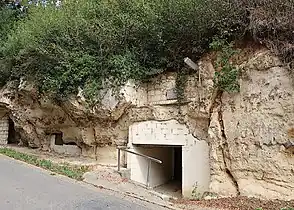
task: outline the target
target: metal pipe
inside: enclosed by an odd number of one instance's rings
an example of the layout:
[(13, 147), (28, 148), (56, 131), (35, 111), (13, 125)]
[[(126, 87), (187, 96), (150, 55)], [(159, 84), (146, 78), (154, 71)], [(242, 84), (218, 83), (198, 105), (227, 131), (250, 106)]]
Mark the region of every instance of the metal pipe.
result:
[(149, 156), (134, 152), (126, 149), (121, 148), (119, 149), (133, 154), (134, 154), (148, 159), (152, 161), (157, 163), (162, 164), (162, 161), (152, 157), (149, 157)]
[(162, 161), (152, 157), (150, 157), (146, 155), (141, 154), (133, 151), (128, 150), (126, 147), (117, 147), (118, 151), (118, 172), (120, 172), (120, 158), (121, 150), (126, 152), (140, 156), (144, 158), (148, 159), (147, 177), (147, 188), (151, 187), (150, 186), (150, 173), (151, 165), (152, 161), (157, 163), (162, 164)]

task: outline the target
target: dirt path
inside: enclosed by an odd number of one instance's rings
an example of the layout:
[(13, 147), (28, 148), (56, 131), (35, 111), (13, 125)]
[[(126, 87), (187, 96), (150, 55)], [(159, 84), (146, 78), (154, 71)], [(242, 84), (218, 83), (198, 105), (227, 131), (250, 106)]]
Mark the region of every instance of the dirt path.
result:
[(280, 210), (294, 210), (294, 200), (290, 201), (282, 201), (278, 200), (266, 201), (254, 198), (241, 197), (237, 197), (235, 198), (225, 198), (208, 200), (194, 201), (186, 201), (184, 200), (174, 201), (175, 205), (181, 208), (186, 209), (192, 210), (196, 207), (199, 208), (199, 207), (216, 209), (225, 210)]

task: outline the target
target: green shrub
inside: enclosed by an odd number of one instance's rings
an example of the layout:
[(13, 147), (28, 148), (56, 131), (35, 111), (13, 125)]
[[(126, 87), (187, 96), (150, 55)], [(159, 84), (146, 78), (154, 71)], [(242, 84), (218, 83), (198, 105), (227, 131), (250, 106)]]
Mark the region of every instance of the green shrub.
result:
[[(43, 7), (30, 7), (28, 16), (20, 21), (15, 22), (15, 11), (0, 10), (0, 60), (1, 86), (7, 81), (24, 77), (36, 81), (42, 91), (48, 91), (62, 98), (77, 91), (78, 87), (83, 88), (88, 99), (99, 98), (99, 90), (105, 88), (116, 87), (124, 83), (129, 79), (141, 81), (166, 70), (183, 71), (183, 57), (189, 57), (195, 61), (209, 49), (209, 45), (215, 36), (223, 40), (234, 41), (240, 39), (253, 39), (260, 43), (264, 44), (288, 63), (292, 64), (294, 56), (294, 9), (294, 0), (286, 0), (267, 1), (261, 0), (151, 0), (87, 0), (81, 1), (69, 0), (63, 2), (62, 7), (58, 9), (51, 6)], [(231, 66), (223, 65), (223, 71), (219, 72), (215, 79), (219, 87), (229, 92), (238, 90), (239, 86), (235, 82), (239, 72)]]
[(248, 11), (248, 18), (249, 22), (248, 27), (248, 31), (250, 32), (250, 36), (254, 38), (256, 41), (265, 45), (275, 53), (282, 58), (282, 60), (293, 65), (294, 51), (294, 38), (293, 34), (294, 26), (294, 0), (276, 0), (272, 1), (258, 0), (238, 0), (241, 7)]
[(20, 10), (16, 9), (11, 9), (7, 8), (6, 4), (9, 3), (6, 1), (0, 1), (0, 74), (1, 75), (0, 80), (0, 86), (2, 86), (10, 79), (11, 73), (12, 73), (10, 68), (9, 67), (11, 63), (7, 60), (2, 57), (6, 55), (1, 53), (3, 53), (3, 46), (6, 42), (8, 38), (9, 33), (13, 33), (13, 29), (15, 24), (23, 15), (23, 14)]
[(2, 154), (15, 159), (18, 160), (34, 165), (53, 172), (67, 176), (73, 179), (80, 180), (84, 179), (83, 178), (83, 174), (89, 170), (90, 169), (86, 166), (78, 166), (66, 164), (61, 164), (53, 163), (52, 161), (44, 159), (40, 159), (36, 156), (23, 153), (17, 151), (13, 149), (7, 148), (0, 148), (0, 154)]
[(216, 71), (214, 77), (214, 85), (222, 91), (225, 91), (231, 93), (240, 91), (240, 87), (238, 79), (239, 75), (239, 69), (231, 63), (231, 60), (232, 56), (239, 52), (238, 51), (238, 50), (233, 49), (233, 45), (232, 43), (228, 43), (224, 40), (218, 39), (213, 41), (210, 45), (210, 46), (214, 51), (218, 51), (218, 55), (215, 64)]
[(9, 70), (11, 78), (19, 78), (24, 76), (37, 82), (41, 91), (48, 91), (62, 98), (77, 91), (78, 87), (84, 88), (87, 98), (99, 97), (99, 90), (103, 88), (115, 87), (124, 83), (129, 79), (141, 81), (169, 69), (182, 70), (183, 58), (187, 56), (195, 60), (208, 49), (213, 36), (228, 38), (241, 35), (243, 30), (244, 13), (233, 1), (211, 0), (91, 0), (80, 1), (70, 0), (63, 3), (61, 10), (53, 7), (33, 7), (29, 8), (28, 18), (18, 23), (15, 30), (11, 32), (2, 49), (2, 57), (6, 62), (5, 68)]

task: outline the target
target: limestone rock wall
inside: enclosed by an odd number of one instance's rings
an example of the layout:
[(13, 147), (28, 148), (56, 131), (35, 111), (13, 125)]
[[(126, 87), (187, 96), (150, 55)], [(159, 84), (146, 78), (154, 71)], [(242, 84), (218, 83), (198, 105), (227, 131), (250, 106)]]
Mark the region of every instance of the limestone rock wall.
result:
[(75, 142), (81, 149), (82, 155), (94, 157), (99, 157), (99, 149), (105, 146), (126, 145), (128, 140), (129, 126), (136, 122), (149, 121), (162, 121), (175, 120), (187, 126), (191, 134), (198, 139), (207, 141), (210, 147), (210, 160), (211, 176), (210, 191), (220, 196), (246, 195), (264, 198), (294, 199), (294, 159), (293, 152), (289, 148), (294, 139), (294, 88), (291, 73), (281, 62), (266, 49), (261, 48), (252, 50), (244, 48), (237, 64), (242, 71), (240, 81), (241, 89), (240, 93), (233, 94), (223, 93), (215, 90), (213, 80), (215, 70), (213, 66), (213, 55), (204, 56), (199, 62), (199, 71), (190, 75), (186, 82), (185, 95), (187, 100), (182, 103), (178, 103), (175, 95), (176, 73), (166, 73), (158, 76), (147, 83), (135, 85), (130, 82), (121, 89), (121, 99), (113, 97), (110, 90), (106, 91), (102, 104), (89, 108), (86, 103), (81, 90), (78, 95), (61, 102), (53, 101), (44, 96), (39, 95), (34, 85), (25, 81), (10, 83), (0, 90), (0, 103), (4, 104), (9, 111), (9, 116), (14, 122), (16, 132), (20, 135), (22, 144), (50, 151), (50, 140), (53, 134), (62, 132), (64, 143)]
[(286, 150), (285, 146), (291, 139), (287, 132), (293, 128), (294, 110), (294, 95), (293, 82), (289, 70), (281, 65), (278, 59), (274, 57), (267, 51), (261, 51), (252, 56), (248, 61), (241, 66), (243, 69), (243, 77), (240, 81), (241, 87), (240, 93), (234, 95), (230, 94), (224, 94), (220, 97), (217, 105), (213, 110), (210, 126), (211, 138), (211, 149), (212, 177), (211, 190), (223, 195), (236, 195), (255, 196), (263, 198), (282, 199), (293, 199), (294, 181), (294, 158), (293, 153)]

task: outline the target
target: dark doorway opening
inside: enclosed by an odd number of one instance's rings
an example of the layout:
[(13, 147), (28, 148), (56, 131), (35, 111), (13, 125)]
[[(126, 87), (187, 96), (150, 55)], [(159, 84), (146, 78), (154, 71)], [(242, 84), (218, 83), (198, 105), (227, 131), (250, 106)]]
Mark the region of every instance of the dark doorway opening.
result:
[(182, 148), (180, 147), (175, 147), (174, 150), (174, 180), (180, 182), (182, 182)]
[(68, 145), (76, 145), (76, 146), (78, 145), (74, 142), (68, 142), (63, 144)]
[[(169, 196), (173, 198), (181, 198), (182, 194), (182, 147), (180, 146), (161, 146), (164, 148), (169, 148), (168, 152), (163, 150), (159, 154), (164, 154), (164, 158), (161, 157), (156, 157), (156, 153), (154, 154), (146, 154), (159, 159), (163, 161), (163, 163), (168, 163), (167, 165), (172, 167), (167, 167), (168, 171), (170, 171), (170, 173), (166, 173), (170, 176), (170, 180), (162, 185), (155, 187), (154, 189), (156, 192), (164, 194)], [(173, 155), (168, 155), (171, 154)]]
[(53, 134), (55, 135), (55, 145), (61, 145), (59, 146), (66, 145), (74, 145), (78, 146), (77, 145), (76, 143), (72, 141), (67, 141), (69, 140), (65, 141), (63, 139), (63, 133), (61, 132), (62, 133), (57, 133)]
[(17, 144), (19, 143), (19, 139), (17, 137), (15, 129), (14, 122), (9, 118), (8, 122), (9, 126), (8, 131), (8, 144)]
[(63, 139), (63, 134), (61, 133), (56, 133), (55, 136), (55, 145), (61, 145), (62, 146), (64, 144)]

